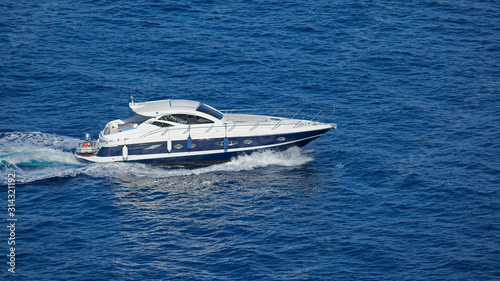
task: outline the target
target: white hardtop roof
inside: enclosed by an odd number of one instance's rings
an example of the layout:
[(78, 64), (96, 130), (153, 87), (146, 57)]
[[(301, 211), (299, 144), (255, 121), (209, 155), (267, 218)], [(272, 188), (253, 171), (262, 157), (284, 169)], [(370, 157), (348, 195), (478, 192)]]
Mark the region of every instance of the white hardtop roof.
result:
[(129, 103), (130, 108), (136, 113), (140, 115), (150, 117), (154, 117), (159, 115), (168, 113), (172, 111), (172, 109), (180, 110), (195, 111), (199, 107), (201, 103), (197, 101), (185, 100), (174, 100), (169, 99), (169, 100), (152, 101), (148, 102), (136, 103), (133, 102)]

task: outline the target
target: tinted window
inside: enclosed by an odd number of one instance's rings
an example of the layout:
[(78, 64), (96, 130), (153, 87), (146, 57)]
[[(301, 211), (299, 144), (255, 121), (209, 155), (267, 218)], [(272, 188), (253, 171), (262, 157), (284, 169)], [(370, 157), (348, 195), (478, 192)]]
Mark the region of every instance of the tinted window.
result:
[(173, 122), (181, 124), (186, 124), (190, 125), (195, 124), (205, 124), (212, 123), (214, 122), (205, 118), (193, 115), (181, 114), (173, 114), (171, 115), (165, 115), (159, 118), (159, 120), (161, 120)]
[(169, 127), (173, 125), (170, 124), (156, 121), (154, 122), (150, 123), (152, 124), (160, 127)]
[(186, 124), (188, 123), (186, 114), (176, 114), (172, 115), (165, 115), (158, 119), (160, 120), (169, 121), (181, 124)]
[(196, 119), (196, 124), (205, 124), (214, 123), (214, 122), (208, 119), (201, 117), (197, 116)]

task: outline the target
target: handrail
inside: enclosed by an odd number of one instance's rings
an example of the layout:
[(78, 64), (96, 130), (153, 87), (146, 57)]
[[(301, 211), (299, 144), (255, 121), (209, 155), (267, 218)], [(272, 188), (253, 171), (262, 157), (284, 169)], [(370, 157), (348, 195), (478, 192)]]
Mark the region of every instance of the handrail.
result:
[(91, 147), (98, 147), (99, 143), (98, 141), (93, 141), (87, 142), (89, 141), (82, 141), (84, 142), (79, 142), (78, 145), (80, 147), (84, 144), (88, 144), (90, 148)]
[(301, 110), (302, 112), (302, 108), (300, 109), (298, 109), (300, 110), (296, 112), (291, 118), (292, 119), (294, 119), (296, 115), (298, 115)]
[[(161, 133), (161, 137), (168, 132), (174, 132), (182, 129), (184, 135), (191, 130), (204, 130), (205, 134), (216, 128), (224, 129), (226, 132), (230, 132), (237, 128), (247, 127), (249, 131), (253, 131), (261, 126), (269, 127), (274, 130), (282, 126), (291, 126), (294, 128), (305, 125), (314, 126), (318, 123), (328, 119), (335, 113), (335, 104), (331, 113), (322, 109), (318, 111), (309, 109), (297, 109), (285, 108), (249, 109), (229, 110), (221, 111), (225, 114), (250, 114), (245, 112), (250, 112), (260, 116), (267, 116), (271, 118), (276, 118), (290, 116), (289, 119), (276, 119), (275, 122), (265, 122), (259, 121), (238, 123), (240, 122), (232, 122), (221, 125), (210, 124), (185, 127), (177, 127), (159, 128), (143, 134), (138, 138), (144, 138), (156, 134)], [(270, 114), (258, 114), (262, 111), (271, 111)], [(279, 116), (273, 116), (279, 112)], [(286, 110), (289, 112), (284, 112)], [(255, 112), (260, 112), (256, 114)]]
[(283, 119), (280, 119), (276, 124), (271, 130), (274, 130), (280, 126)]
[(221, 110), (222, 113), (227, 114), (247, 114), (264, 116), (275, 117), (283, 117), (287, 118), (294, 119), (308, 120), (318, 122), (324, 122), (330, 119), (335, 112), (335, 105), (333, 105), (333, 110), (319, 109), (309, 109), (299, 108), (301, 109), (293, 108), (263, 108), (241, 109)]
[[(304, 120), (296, 120), (298, 119), (290, 120), (285, 120), (281, 119), (275, 122), (263, 122), (241, 123), (229, 123), (231, 124), (227, 131), (228, 133), (233, 131), (237, 128), (241, 129), (242, 128), (246, 127), (248, 131), (253, 131), (259, 127), (268, 127), (272, 130), (275, 130), (280, 127), (285, 126), (290, 126), (295, 128), (306, 125), (310, 126), (314, 126), (318, 124), (318, 121)], [(192, 127), (188, 129), (184, 127), (180, 128), (170, 128), (167, 130), (163, 129), (157, 129), (143, 134), (138, 138), (144, 138), (149, 137), (156, 134), (163, 136), (168, 132), (175, 134), (175, 132), (179, 132), (185, 135), (188, 131), (192, 131), (191, 132), (200, 130), (206, 133), (207, 132), (217, 128), (224, 130), (226, 126), (222, 125), (215, 126), (215, 125), (208, 126), (200, 126)]]

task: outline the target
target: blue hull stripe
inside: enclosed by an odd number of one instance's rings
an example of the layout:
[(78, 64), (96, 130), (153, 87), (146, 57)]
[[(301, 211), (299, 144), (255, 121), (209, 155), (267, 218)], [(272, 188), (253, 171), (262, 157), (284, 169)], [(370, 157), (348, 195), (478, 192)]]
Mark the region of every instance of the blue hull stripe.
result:
[[(222, 148), (219, 153), (196, 155), (166, 157), (151, 159), (133, 160), (128, 162), (150, 163), (155, 164), (197, 164), (222, 162), (227, 161), (234, 157), (245, 154), (250, 154), (261, 149), (258, 148), (254, 149), (250, 149), (242, 151), (232, 152), (225, 152)], [(320, 136), (321, 135), (317, 135), (317, 136), (309, 138), (305, 140), (284, 144), (272, 148), (278, 150), (285, 150), (291, 147), (297, 146), (300, 147), (304, 146), (311, 141)]]
[[(188, 139), (181, 141), (172, 141), (172, 149), (170, 154), (167, 149), (167, 141), (136, 144), (127, 144), (129, 158), (131, 162), (154, 163), (173, 163), (196, 162), (207, 162), (228, 160), (242, 153), (250, 153), (263, 147), (268, 146), (272, 146), (276, 149), (286, 149), (293, 146), (303, 146), (328, 131), (330, 129), (323, 129), (321, 130), (289, 134), (248, 137), (228, 138), (228, 151), (224, 152), (224, 138), (204, 139), (192, 139), (191, 144), (192, 148), (188, 150)], [(123, 145), (112, 147), (102, 147), (98, 152), (97, 157), (117, 157), (121, 160)], [(157, 155), (159, 157), (154, 157), (155, 154), (168, 154), (168, 158)], [(144, 156), (145, 159), (141, 159), (133, 160), (133, 158), (143, 158), (139, 156)], [(193, 155), (186, 155), (187, 152), (193, 152)], [(178, 156), (175, 154), (184, 154)]]

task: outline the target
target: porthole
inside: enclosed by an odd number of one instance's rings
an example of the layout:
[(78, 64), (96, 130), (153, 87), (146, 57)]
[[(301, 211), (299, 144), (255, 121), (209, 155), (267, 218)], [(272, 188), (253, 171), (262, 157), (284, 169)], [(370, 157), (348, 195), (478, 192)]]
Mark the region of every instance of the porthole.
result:
[(287, 138), (283, 137), (280, 137), (276, 139), (279, 141), (283, 141)]
[(181, 144), (176, 144), (174, 147), (174, 148), (179, 149), (180, 149), (184, 146)]
[[(239, 143), (237, 142), (239, 141), (228, 141), (228, 146), (233, 146)], [(220, 146), (224, 146), (224, 142), (217, 142), (216, 145)]]
[(243, 143), (248, 145), (252, 143), (254, 141), (250, 140), (246, 139), (248, 140), (243, 141), (245, 142)]

